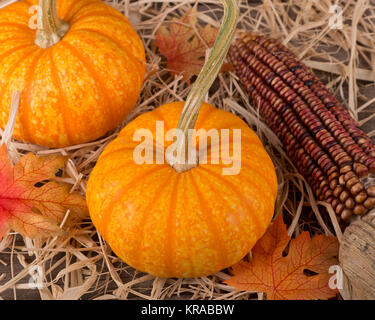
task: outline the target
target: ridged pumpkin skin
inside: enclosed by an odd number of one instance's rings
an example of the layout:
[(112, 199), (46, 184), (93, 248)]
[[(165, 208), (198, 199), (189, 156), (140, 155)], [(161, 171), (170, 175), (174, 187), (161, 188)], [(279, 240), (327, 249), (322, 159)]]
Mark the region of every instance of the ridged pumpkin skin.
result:
[(82, 143), (96, 139), (113, 129), (124, 120), (136, 103), (143, 83), (145, 71), (145, 54), (143, 44), (128, 20), (119, 12), (98, 0), (58, 0), (58, 17), (70, 24), (70, 29), (60, 42), (49, 48), (43, 49), (33, 43), (37, 32), (28, 26), (33, 14), (29, 13), (30, 6), (37, 4), (37, 0), (20, 0), (0, 10), (0, 126), (4, 129), (8, 119), (12, 95), (16, 91), (22, 91), (21, 100), (14, 132), (14, 137), (20, 140), (49, 147), (62, 147)]
[[(208, 162), (183, 173), (178, 173), (168, 164), (136, 164), (133, 159), (133, 150), (140, 142), (133, 141), (133, 135), (136, 130), (141, 128), (150, 130), (155, 138), (155, 121), (165, 121), (165, 134), (169, 129), (176, 128), (184, 103), (177, 102), (165, 105), (138, 117), (124, 128), (116, 139), (109, 144), (103, 152), (90, 176), (87, 188), (87, 201), (92, 221), (100, 233), (118, 256), (131, 266), (138, 270), (162, 277), (195, 277), (209, 275), (236, 263), (244, 257), (264, 233), (272, 218), (277, 191), (277, 180), (273, 164), (256, 134), (237, 116), (207, 104), (202, 105), (196, 125), (197, 129), (241, 129), (242, 149), (241, 153), (242, 169), (238, 175), (222, 175), (223, 164), (210, 164), (210, 152), (208, 152)], [(229, 140), (232, 154), (233, 141), (232, 136)]]

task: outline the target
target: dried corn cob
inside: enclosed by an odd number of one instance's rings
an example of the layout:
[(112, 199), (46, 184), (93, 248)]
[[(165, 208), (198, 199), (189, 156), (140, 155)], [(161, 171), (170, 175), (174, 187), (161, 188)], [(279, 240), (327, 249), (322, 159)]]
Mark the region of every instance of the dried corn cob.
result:
[(238, 76), (248, 92), (253, 104), (257, 107), (270, 128), (274, 131), (283, 144), (287, 153), (301, 173), (311, 186), (318, 199), (330, 203), (337, 214), (341, 216), (344, 220), (348, 220), (353, 214), (362, 215), (375, 207), (375, 148), (371, 140), (360, 128), (356, 122), (333, 95), (311, 71), (290, 51), (276, 40), (253, 34), (246, 34), (235, 41), (229, 52), (230, 61), (234, 64)]

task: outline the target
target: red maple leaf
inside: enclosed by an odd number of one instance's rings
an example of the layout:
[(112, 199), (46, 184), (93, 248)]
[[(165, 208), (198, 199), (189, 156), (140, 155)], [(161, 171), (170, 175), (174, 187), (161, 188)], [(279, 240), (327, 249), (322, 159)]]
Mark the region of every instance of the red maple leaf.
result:
[[(253, 257), (249, 263), (243, 261), (232, 267), (234, 276), (225, 282), (239, 291), (246, 291), (263, 292), (267, 294), (267, 299), (272, 300), (296, 300), (319, 299), (327, 299), (336, 295), (337, 290), (329, 288), (329, 280), (333, 275), (328, 273), (330, 266), (337, 265), (338, 245), (337, 237), (329, 237), (322, 235), (318, 235), (311, 239), (308, 232), (304, 232), (296, 238), (292, 240), (288, 235), (286, 227), (280, 215), (273, 223), (262, 238), (258, 242), (252, 250)], [(283, 257), (283, 253), (289, 243), (289, 250), (287, 255)]]
[(70, 223), (87, 216), (88, 212), (84, 198), (76, 192), (70, 193), (71, 185), (64, 183), (59, 183), (52, 181), (56, 176), (57, 171), (65, 166), (66, 157), (52, 155), (43, 157), (38, 157), (31, 153), (24, 155), (14, 167), (10, 160), (5, 145), (0, 147), (0, 240), (10, 228), (28, 237), (35, 238), (61, 234), (59, 226), (66, 214), (68, 209), (70, 210), (67, 222)]

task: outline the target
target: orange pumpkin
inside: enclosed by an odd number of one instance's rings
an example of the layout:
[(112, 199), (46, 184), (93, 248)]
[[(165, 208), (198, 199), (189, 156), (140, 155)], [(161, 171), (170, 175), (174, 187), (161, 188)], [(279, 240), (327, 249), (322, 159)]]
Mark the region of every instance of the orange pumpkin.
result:
[[(277, 190), (277, 181), (273, 164), (256, 134), (238, 117), (228, 112), (217, 109), (208, 104), (203, 104), (196, 123), (196, 129), (230, 129), (241, 129), (241, 142), (229, 138), (230, 154), (234, 153), (234, 143), (241, 143), (241, 161), (241, 169), (238, 175), (221, 175), (227, 159), (221, 158), (221, 164), (211, 164), (211, 152), (207, 156), (207, 164), (200, 164), (191, 170), (180, 173), (176, 171), (168, 164), (136, 164), (133, 157), (134, 151), (139, 142), (133, 140), (134, 133), (140, 128), (148, 130), (156, 137), (156, 121), (165, 121), (165, 132), (176, 127), (184, 102), (178, 102), (165, 105), (138, 117), (124, 128), (116, 139), (106, 147), (90, 176), (87, 188), (87, 201), (92, 221), (100, 233), (118, 256), (130, 265), (139, 270), (163, 277), (194, 277), (212, 274), (237, 262), (244, 257), (264, 233), (272, 218)], [(157, 152), (164, 153), (171, 143), (157, 149), (154, 141), (153, 153), (155, 161)], [(216, 150), (219, 146), (208, 143), (207, 150)]]
[[(143, 83), (145, 71), (145, 54), (143, 44), (128, 20), (119, 12), (98, 0), (57, 0), (57, 15), (56, 11), (56, 0), (40, 0), (40, 16), (38, 30), (33, 29), (36, 20), (31, 6), (35, 5), (39, 2), (35, 0), (20, 0), (0, 10), (0, 125), (3, 130), (7, 122), (13, 93), (22, 90), (19, 110), (13, 136), (20, 140), (50, 147), (62, 147), (94, 140), (117, 126), (124, 120), (136, 103)], [(57, 16), (61, 18), (65, 22), (60, 21)]]
[[(116, 139), (105, 148), (90, 176), (86, 193), (88, 206), (93, 223), (116, 254), (134, 268), (161, 277), (195, 277), (209, 275), (234, 264), (244, 257), (264, 233), (272, 218), (277, 190), (277, 181), (273, 164), (257, 136), (238, 116), (201, 102), (219, 71), (234, 34), (238, 13), (237, 0), (222, 0), (225, 7), (223, 23), (210, 56), (193, 86), (186, 102), (178, 102), (165, 105), (138, 117), (124, 128)], [(167, 142), (174, 134), (174, 141)], [(142, 134), (146, 139), (140, 143)], [(191, 135), (193, 127), (197, 130)]]

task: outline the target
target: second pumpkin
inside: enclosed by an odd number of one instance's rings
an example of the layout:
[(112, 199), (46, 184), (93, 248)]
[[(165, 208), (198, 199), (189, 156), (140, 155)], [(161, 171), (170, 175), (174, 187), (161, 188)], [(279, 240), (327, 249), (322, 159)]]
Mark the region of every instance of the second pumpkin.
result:
[(128, 20), (119, 12), (98, 0), (39, 0), (39, 7), (39, 24), (35, 26), (36, 19), (30, 13), (38, 4), (37, 0), (22, 0), (0, 9), (0, 127), (4, 129), (7, 122), (13, 93), (21, 90), (21, 98), (13, 137), (23, 141), (50, 147), (62, 147), (87, 142), (98, 138), (114, 128), (124, 120), (136, 103), (143, 83), (145, 71), (145, 54), (142, 42)]

